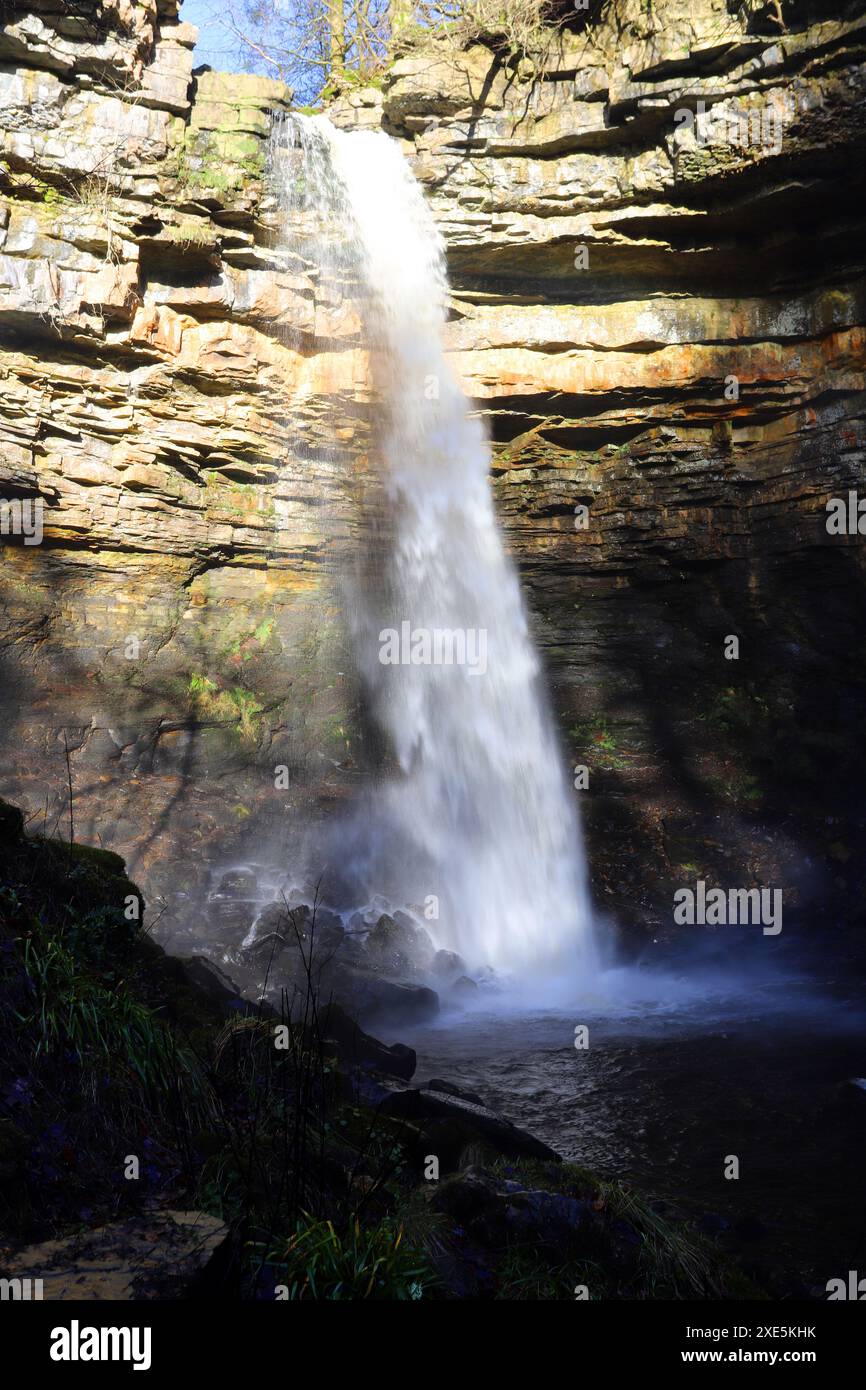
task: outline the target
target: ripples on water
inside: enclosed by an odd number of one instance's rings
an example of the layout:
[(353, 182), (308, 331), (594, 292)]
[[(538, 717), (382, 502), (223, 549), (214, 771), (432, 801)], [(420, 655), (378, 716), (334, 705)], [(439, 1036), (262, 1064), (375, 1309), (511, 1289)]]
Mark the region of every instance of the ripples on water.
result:
[[(719, 970), (705, 975), (622, 970), (607, 972), (594, 990), (554, 1009), (532, 1008), (527, 992), (481, 989), (472, 1010), (447, 1015), (407, 1038), (418, 1051), (418, 1081), (438, 1076), (480, 1092), (489, 1104), (546, 1141), (564, 1157), (584, 1164), (605, 1177), (629, 1180), (649, 1195), (665, 1198), (709, 1227), (741, 1233), (757, 1260), (794, 1269), (805, 1286), (866, 1264), (866, 1207), (862, 1188), (866, 1146), (866, 1094), (850, 1084), (850, 1078), (866, 1074), (865, 1012), (850, 987), (792, 972), (744, 978)], [(740, 1180), (723, 1178), (726, 1154), (740, 1158)], [(589, 1026), (589, 1050), (574, 1048), (575, 1024)]]

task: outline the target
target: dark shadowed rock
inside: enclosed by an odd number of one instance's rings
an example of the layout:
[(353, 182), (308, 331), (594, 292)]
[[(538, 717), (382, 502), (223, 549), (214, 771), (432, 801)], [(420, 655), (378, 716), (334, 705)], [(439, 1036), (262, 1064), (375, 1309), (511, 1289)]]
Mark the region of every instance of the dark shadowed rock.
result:
[(232, 980), (209, 957), (195, 955), (180, 961), (187, 979), (213, 1002), (225, 1008), (237, 1008), (243, 1005), (241, 997)]
[(345, 934), (340, 918), (334, 913), (320, 907), (314, 911), (305, 903), (289, 907), (279, 900), (266, 905), (255, 919), (255, 936), (247, 949), (257, 954), (261, 942), (274, 937), (280, 938), (284, 946), (301, 952), (314, 965), (321, 964), (326, 955), (330, 955), (342, 945)]
[(257, 939), (273, 932), (284, 934), (288, 923), (288, 910), (285, 904), (279, 901), (274, 901), (264, 905), (255, 921)]
[(19, 839), (23, 833), (23, 815), (19, 808), (0, 799), (0, 841), (7, 842)]
[(338, 914), (326, 908), (319, 906), (315, 909), (314, 918), (315, 934), (317, 939), (322, 935), (328, 934), (332, 937), (342, 937), (344, 933), (342, 921)]
[(585, 1241), (586, 1234), (596, 1219), (588, 1202), (565, 1195), (531, 1188), (516, 1182), (505, 1182), (485, 1168), (473, 1166), (445, 1179), (430, 1198), (433, 1208), (446, 1214), (466, 1229), (472, 1237), (487, 1247), (502, 1247), (513, 1241), (566, 1256)]
[(465, 1100), (477, 1105), (484, 1106), (485, 1102), (481, 1097), (474, 1093), (458, 1088), (455, 1084), (445, 1080), (435, 1078), (430, 1080), (419, 1089), (437, 1092)]
[(358, 1066), (408, 1081), (414, 1073), (416, 1065), (416, 1055), (413, 1049), (402, 1044), (387, 1045), (363, 1031), (338, 1003), (330, 1003), (321, 1013), (319, 1019), (319, 1032), (323, 1039), (333, 1041), (336, 1045), (341, 1062), (348, 1066)]
[(417, 1024), (429, 1021), (439, 1013), (439, 1000), (435, 991), (419, 985), (389, 981), (365, 970), (348, 968), (340, 970), (333, 988), (335, 997), (362, 1020), (374, 1020), (390, 1026)]
[(267, 967), (279, 961), (288, 944), (287, 940), (279, 931), (272, 931), (262, 935), (258, 935), (245, 951), (246, 958), (257, 965)]
[(382, 914), (366, 940), (367, 952), (372, 964), (390, 975), (399, 977), (429, 968), (436, 952), (428, 932), (404, 912), (398, 912), (393, 915)]
[(251, 928), (259, 908), (255, 901), (241, 898), (224, 898), (210, 901), (208, 905), (208, 934), (211, 941), (219, 941), (228, 944), (240, 944)]
[(486, 1106), (441, 1091), (412, 1089), (387, 1098), (382, 1105), (382, 1112), (418, 1124), (423, 1130), (426, 1122), (445, 1119), (458, 1122), (468, 1144), (473, 1139), (480, 1140), (503, 1156), (517, 1158), (523, 1157), (555, 1160), (559, 1157), (545, 1144)]

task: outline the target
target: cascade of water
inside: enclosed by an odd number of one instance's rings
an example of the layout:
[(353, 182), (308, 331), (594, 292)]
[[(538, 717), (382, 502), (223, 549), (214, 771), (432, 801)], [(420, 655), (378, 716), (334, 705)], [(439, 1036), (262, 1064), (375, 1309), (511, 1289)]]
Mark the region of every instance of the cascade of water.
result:
[(439, 945), (457, 950), (472, 966), (517, 975), (538, 971), (588, 969), (592, 956), (591, 916), (579, 822), (549, 716), (516, 573), (505, 552), (494, 511), (489, 481), (490, 447), (446, 361), (443, 344), (448, 288), (442, 242), (421, 191), (396, 143), (380, 132), (339, 132), (324, 118), (293, 117), (275, 137), (273, 163), (288, 233), (306, 227), (305, 258), (314, 262), (322, 281), (353, 283), (376, 399), (375, 444), (392, 527), (376, 585), (355, 590), (351, 609), (354, 649), (375, 716), (400, 768), (377, 782), (364, 818), (369, 852), (400, 879), (404, 900), (432, 903), (427, 922)]

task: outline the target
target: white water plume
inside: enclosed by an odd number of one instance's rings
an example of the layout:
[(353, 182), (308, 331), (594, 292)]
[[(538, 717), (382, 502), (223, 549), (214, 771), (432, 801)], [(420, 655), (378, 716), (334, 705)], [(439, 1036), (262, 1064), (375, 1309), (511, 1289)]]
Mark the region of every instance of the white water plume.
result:
[(514, 976), (555, 971), (586, 977), (593, 962), (591, 915), (579, 821), (549, 714), (515, 568), (506, 556), (491, 497), (489, 444), (447, 362), (443, 348), (448, 288), (442, 242), (420, 189), (397, 143), (380, 132), (341, 133), (324, 118), (293, 117), (274, 135), (273, 162), (290, 244), (301, 245), (321, 284), (348, 286), (359, 315), (375, 393), (374, 448), (387, 503), (387, 540), (373, 567), (375, 581), (353, 587), (350, 618), (355, 654), (373, 712), (399, 768), (376, 781), (362, 817), (367, 879), (380, 867), (408, 903), (438, 903), (439, 916), (425, 921), (439, 946), (457, 950), (471, 967)]

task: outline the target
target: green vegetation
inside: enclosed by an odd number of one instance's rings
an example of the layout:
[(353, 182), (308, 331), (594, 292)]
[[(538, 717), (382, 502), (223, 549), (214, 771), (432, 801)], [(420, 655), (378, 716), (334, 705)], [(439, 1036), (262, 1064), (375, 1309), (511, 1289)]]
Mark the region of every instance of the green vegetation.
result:
[(739, 737), (762, 737), (764, 732), (773, 721), (768, 700), (762, 695), (748, 688), (727, 687), (719, 691), (713, 698), (704, 719), (714, 730)]
[[(447, 1140), (438, 1120), (397, 1120), (361, 1098), (354, 1025), (338, 1006), (320, 1001), (314, 951), (315, 922), (300, 929), (287, 908), (284, 932), (296, 931), (297, 964), (278, 1013), (251, 1004), (218, 1002), (192, 985), (182, 964), (165, 956), (142, 929), (142, 901), (114, 853), (23, 834), (20, 813), (0, 801), (0, 1230), (4, 1239), (24, 1243), (102, 1224), (159, 1200), (217, 1215), (232, 1230), (231, 1283), (237, 1297), (299, 1300), (573, 1299), (575, 1286), (586, 1283), (592, 1298), (760, 1297), (712, 1246), (620, 1184), (601, 1182), (583, 1167), (551, 1160), (510, 1160), (451, 1120)], [(454, 1148), (438, 1181), (423, 1181), (424, 1156)], [(142, 1156), (140, 1181), (122, 1180), (128, 1155)], [(526, 1226), (510, 1220), (519, 1202), (541, 1214)], [(466, 1208), (466, 1186), (484, 1197)]]
[[(261, 717), (266, 707), (252, 691), (241, 685), (224, 687), (209, 677), (193, 673), (190, 677), (189, 693), (193, 698), (193, 707), (197, 717), (203, 723), (223, 724), (235, 731), (244, 745), (256, 745), (261, 734)], [(249, 659), (249, 653), (243, 653), (241, 660)]]
[(0, 180), (3, 189), (18, 199), (41, 203), (48, 209), (52, 209), (69, 201), (68, 197), (55, 185), (44, 180), (34, 173), (29, 171), (16, 172), (4, 168)]
[(422, 1255), (405, 1240), (403, 1225), (386, 1220), (374, 1227), (362, 1226), (358, 1218), (339, 1232), (331, 1220), (316, 1220), (305, 1214), (285, 1244), (269, 1253), (268, 1261), (285, 1300), (418, 1300), (438, 1283)]
[(181, 196), (231, 196), (250, 183), (261, 178), (265, 167), (265, 154), (263, 142), (254, 136), (228, 128), (210, 131), (184, 129), (167, 163), (166, 173), (175, 179)]
[[(484, 1296), (507, 1301), (574, 1300), (584, 1288), (590, 1300), (761, 1298), (762, 1294), (734, 1264), (720, 1256), (714, 1246), (682, 1220), (664, 1217), (653, 1204), (620, 1183), (602, 1181), (581, 1165), (530, 1159), (511, 1161), (498, 1158), (486, 1168), (473, 1168), (445, 1179), (434, 1204), (461, 1217), (457, 1223), (445, 1217), (427, 1239), (456, 1258), (469, 1244), (473, 1259), (481, 1261)], [(538, 1221), (512, 1226), (502, 1213), (491, 1215), (484, 1189), (516, 1193), (512, 1200), (538, 1213)], [(465, 1203), (475, 1187), (478, 1216)]]
[(177, 224), (169, 224), (163, 229), (165, 238), (183, 248), (211, 246), (215, 244), (214, 232), (212, 227), (208, 224), (200, 221), (184, 220)]
[[(106, 1213), (135, 1204), (137, 1184), (118, 1182), (123, 1155), (133, 1149), (155, 1173), (169, 1160), (174, 1171), (183, 1171), (187, 1156), (178, 1140), (179, 1126), (194, 1123), (204, 1105), (204, 1079), (192, 1048), (171, 1030), (164, 1012), (164, 997), (174, 969), (141, 931), (142, 899), (126, 876), (122, 860), (108, 852), (18, 833), (7, 817), (0, 817), (0, 1116), (4, 1120), (0, 1159), (0, 1221), (8, 1236), (19, 1238), (65, 1227), (79, 1219), (82, 1208)], [(176, 1008), (188, 1007), (193, 991), (178, 987)]]
[(736, 803), (760, 803), (765, 797), (759, 781), (755, 776), (746, 772), (740, 774), (725, 772), (724, 774), (708, 778), (709, 783), (714, 793), (724, 800)]
[[(15, 1242), (44, 1238), (139, 1209), (163, 1192), (218, 1214), (245, 1236), (238, 1267), (241, 1294), (256, 1296), (275, 1282), (286, 1282), (290, 1297), (418, 1297), (436, 1281), (423, 1253), (406, 1238), (401, 1220), (361, 1214), (361, 1207), (375, 1206), (387, 1184), (401, 1185), (394, 1138), (377, 1133), (374, 1118), (341, 1100), (336, 1058), (322, 1040), (315, 987), (309, 972), (298, 985), (294, 1021), (283, 1015), (291, 1046), (274, 1048), (274, 1023), (253, 1008), (231, 1017), (189, 983), (181, 966), (152, 945), (129, 901), (141, 905), (116, 855), (22, 834), (20, 815), (0, 801), (0, 1230)], [(345, 1164), (354, 1151), (365, 1182), (353, 1191), (336, 1159)], [(123, 1181), (123, 1166), (129, 1153), (143, 1160), (140, 1182)]]
[(224, 725), (227, 730), (237, 736), (245, 747), (255, 746), (261, 737), (263, 726), (262, 716), (274, 706), (252, 688), (256, 677), (239, 680), (234, 673), (245, 667), (256, 670), (268, 653), (279, 646), (275, 618), (263, 618), (253, 630), (238, 631), (234, 624), (228, 625), (213, 664), (214, 675), (196, 671), (190, 672), (185, 693), (190, 705), (190, 710), (200, 724)]
[(569, 728), (568, 733), (582, 754), (591, 759), (593, 764), (607, 770), (623, 770), (629, 767), (631, 754), (619, 743), (608, 722), (599, 716), (591, 719), (580, 721)]

